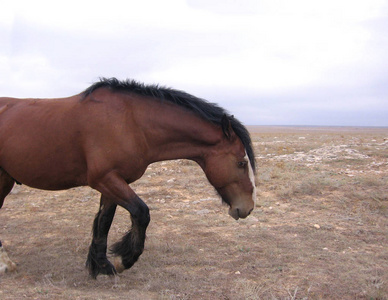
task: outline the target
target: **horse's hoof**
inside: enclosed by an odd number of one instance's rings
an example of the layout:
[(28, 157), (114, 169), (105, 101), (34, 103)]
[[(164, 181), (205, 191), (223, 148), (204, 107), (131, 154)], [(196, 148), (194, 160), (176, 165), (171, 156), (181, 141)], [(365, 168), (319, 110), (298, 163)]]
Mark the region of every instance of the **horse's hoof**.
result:
[(120, 256), (115, 256), (113, 259), (113, 263), (115, 268), (117, 272), (118, 273), (122, 273), (125, 269), (125, 267), (122, 261), (122, 257)]
[(16, 264), (10, 260), (7, 254), (3, 248), (4, 247), (0, 247), (0, 274), (16, 271)]
[(108, 260), (104, 260), (103, 262), (98, 263), (95, 261), (89, 260), (86, 262), (86, 266), (89, 270), (90, 276), (94, 279), (96, 279), (99, 274), (106, 275), (116, 275), (117, 273), (116, 269), (115, 268)]
[(117, 272), (114, 266), (109, 262), (104, 264), (100, 267), (100, 272), (98, 273), (105, 275), (116, 275), (117, 273)]

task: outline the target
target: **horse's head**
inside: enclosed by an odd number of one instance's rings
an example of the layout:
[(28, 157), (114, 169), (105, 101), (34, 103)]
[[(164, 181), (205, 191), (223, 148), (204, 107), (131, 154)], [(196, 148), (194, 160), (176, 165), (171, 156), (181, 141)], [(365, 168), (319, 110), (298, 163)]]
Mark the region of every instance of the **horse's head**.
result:
[[(254, 163), (251, 162), (248, 156), (247, 151), (241, 140), (233, 130), (229, 120), (225, 117), (223, 118), (222, 125), (224, 137), (221, 143), (206, 156), (205, 161), (204, 170), (209, 181), (214, 186), (224, 202), (230, 206), (229, 213), (234, 219), (245, 218), (249, 215), (255, 206), (256, 198), (256, 191), (254, 169)], [(251, 148), (251, 156), (253, 156)]]

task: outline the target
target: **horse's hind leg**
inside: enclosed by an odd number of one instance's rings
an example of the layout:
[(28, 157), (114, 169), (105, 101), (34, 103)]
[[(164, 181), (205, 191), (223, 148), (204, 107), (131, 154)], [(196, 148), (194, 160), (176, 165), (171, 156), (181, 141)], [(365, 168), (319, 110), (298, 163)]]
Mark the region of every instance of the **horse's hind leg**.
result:
[(93, 237), (88, 256), (86, 264), (92, 277), (96, 278), (98, 274), (115, 275), (116, 271), (112, 264), (108, 260), (106, 255), (107, 249), (107, 239), (109, 230), (114, 217), (117, 205), (113, 203), (103, 196), (101, 196), (100, 204), (100, 208), (95, 218), (93, 226)]
[(15, 181), (12, 177), (1, 168), (0, 169), (0, 208), (1, 208), (4, 202), (5, 197), (9, 194), (12, 189), (14, 185)]
[[(0, 208), (2, 207), (5, 198), (13, 188), (14, 182), (13, 178), (8, 175), (4, 170), (0, 168)], [(16, 264), (12, 262), (9, 258), (2, 245), (1, 240), (0, 242), (0, 275), (1, 273), (10, 272), (16, 270)]]

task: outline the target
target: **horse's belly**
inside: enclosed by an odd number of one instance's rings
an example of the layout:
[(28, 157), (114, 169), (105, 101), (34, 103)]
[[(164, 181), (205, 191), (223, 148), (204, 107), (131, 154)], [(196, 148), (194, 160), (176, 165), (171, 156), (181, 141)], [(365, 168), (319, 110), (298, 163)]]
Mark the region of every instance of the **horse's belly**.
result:
[(33, 149), (36, 147), (20, 147), (17, 149), (13, 147), (4, 147), (1, 152), (0, 159), (0, 167), (4, 170), (17, 181), (21, 183), (35, 188), (53, 190), (65, 189), (86, 184), (86, 164), (80, 155), (74, 153), (69, 149), (63, 151), (57, 152), (49, 146), (43, 147), (42, 145), (41, 149)]

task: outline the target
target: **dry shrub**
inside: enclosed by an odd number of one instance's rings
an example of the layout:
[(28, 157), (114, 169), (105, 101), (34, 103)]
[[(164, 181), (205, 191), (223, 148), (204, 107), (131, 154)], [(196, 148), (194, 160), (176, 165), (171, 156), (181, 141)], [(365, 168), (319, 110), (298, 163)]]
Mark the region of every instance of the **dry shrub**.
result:
[(300, 195), (319, 196), (326, 192), (331, 191), (337, 190), (341, 184), (340, 182), (329, 177), (325, 176), (325, 174), (321, 174), (313, 176), (306, 178), (298, 184), (296, 186), (292, 192), (296, 195)]

